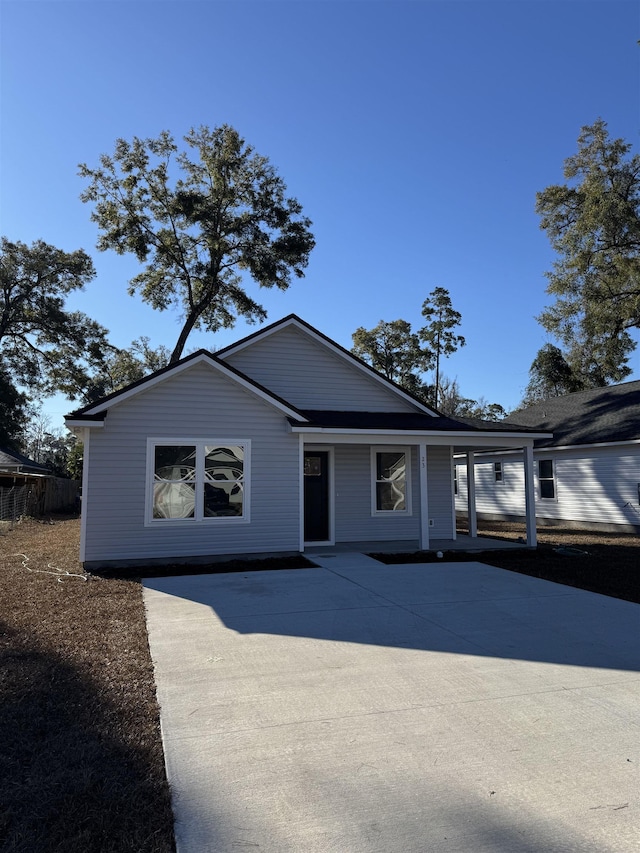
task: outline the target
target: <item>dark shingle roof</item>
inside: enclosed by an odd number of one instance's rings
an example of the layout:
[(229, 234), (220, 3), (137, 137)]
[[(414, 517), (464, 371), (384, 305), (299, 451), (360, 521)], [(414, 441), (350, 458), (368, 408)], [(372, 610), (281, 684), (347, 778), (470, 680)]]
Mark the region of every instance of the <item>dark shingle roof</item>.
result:
[(30, 459), (17, 451), (6, 448), (0, 448), (0, 471), (13, 471), (19, 468), (24, 472), (31, 473), (50, 473), (49, 469)]
[(626, 383), (583, 391), (542, 401), (509, 416), (503, 423), (553, 432), (553, 439), (536, 440), (536, 446), (560, 446), (625, 441), (640, 439), (640, 380)]
[(450, 432), (454, 431), (477, 432), (495, 431), (500, 432), (528, 432), (527, 428), (519, 427), (503, 422), (491, 422), (476, 420), (453, 419), (442, 416), (435, 417), (427, 414), (406, 412), (395, 413), (390, 412), (343, 411), (325, 410), (303, 410), (302, 413), (310, 423), (301, 425), (329, 428), (390, 430), (389, 431), (417, 430)]

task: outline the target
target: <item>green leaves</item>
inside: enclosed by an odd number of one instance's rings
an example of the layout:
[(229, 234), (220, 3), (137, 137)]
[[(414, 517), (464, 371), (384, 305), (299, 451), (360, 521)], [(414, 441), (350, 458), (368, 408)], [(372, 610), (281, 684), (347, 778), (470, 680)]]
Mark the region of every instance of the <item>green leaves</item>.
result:
[(584, 381), (602, 383), (618, 381), (630, 372), (626, 366), (629, 354), (636, 347), (626, 330), (640, 327), (640, 156), (630, 156), (631, 146), (620, 139), (610, 140), (605, 122), (599, 118), (593, 125), (584, 127), (578, 139), (578, 152), (565, 161), (564, 174), (568, 184), (551, 186), (537, 194), (536, 211), (558, 257), (549, 273), (547, 292), (555, 297), (555, 302), (540, 314), (538, 321), (567, 348), (568, 362), (575, 363), (579, 357), (585, 364), (576, 369)]
[(289, 288), (292, 276), (302, 277), (315, 243), (308, 218), (304, 217), (298, 200), (286, 197), (286, 186), (266, 157), (256, 154), (232, 127), (224, 125), (213, 129), (203, 126), (192, 130), (183, 138), (190, 150), (180, 151), (167, 130), (156, 139), (117, 140), (113, 156), (102, 155), (96, 170), (81, 164), (79, 173), (90, 182), (80, 198), (94, 206), (92, 218), (99, 226), (98, 249), (134, 254), (146, 268), (130, 281), (129, 290), (159, 310), (174, 308), (186, 316), (170, 361), (179, 359), (189, 334), (196, 326), (212, 332), (232, 324), (238, 315), (252, 322), (267, 316), (264, 309), (243, 291), (244, 271), (261, 287)]
[(0, 366), (12, 377), (12, 381), (42, 393), (63, 392), (77, 394), (86, 368), (99, 362), (108, 347), (105, 329), (81, 312), (68, 312), (65, 307), (65, 297), (73, 291), (81, 289), (95, 276), (92, 260), (81, 250), (67, 253), (38, 240), (30, 246), (20, 242), (12, 242), (3, 237), (0, 241)]
[(432, 367), (432, 353), (422, 348), (417, 334), (412, 332), (410, 323), (401, 319), (389, 322), (381, 321), (371, 331), (360, 326), (352, 335), (353, 345), (352, 352), (372, 366), (386, 377), (401, 385), (411, 392), (420, 395), (424, 385), (419, 375)]

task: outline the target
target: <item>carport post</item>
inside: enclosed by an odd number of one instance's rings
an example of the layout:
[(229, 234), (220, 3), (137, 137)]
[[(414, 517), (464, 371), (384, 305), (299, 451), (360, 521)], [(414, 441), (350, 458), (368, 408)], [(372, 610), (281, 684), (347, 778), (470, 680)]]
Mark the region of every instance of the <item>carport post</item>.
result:
[(474, 451), (468, 451), (466, 455), (467, 459), (467, 504), (468, 518), (469, 536), (476, 538), (477, 534), (476, 494), (475, 485), (475, 478)]
[(523, 459), (524, 465), (525, 498), (526, 510), (526, 534), (527, 544), (531, 547), (537, 547), (536, 513), (535, 500), (534, 475), (533, 444), (531, 443), (524, 447)]
[(427, 460), (427, 446), (425, 442), (418, 445), (419, 465), (420, 499), (420, 540), (419, 544), (420, 550), (429, 550), (429, 518), (428, 495)]

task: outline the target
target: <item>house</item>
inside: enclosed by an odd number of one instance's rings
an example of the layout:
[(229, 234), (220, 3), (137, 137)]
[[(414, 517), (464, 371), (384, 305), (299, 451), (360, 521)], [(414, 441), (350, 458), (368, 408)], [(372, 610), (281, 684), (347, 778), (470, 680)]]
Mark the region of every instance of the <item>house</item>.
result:
[[(401, 542), (408, 549), (428, 549), (431, 541), (456, 539), (453, 453), (505, 446), (517, 453), (531, 483), (533, 440), (545, 434), (527, 428), (489, 424), (470, 426), (442, 416), (293, 314), (213, 354), (203, 349), (127, 387), (68, 415), (65, 424), (83, 438), (84, 457), (81, 559), (87, 568), (160, 562), (201, 562), (223, 555), (302, 553), (306, 548), (345, 543)], [(532, 492), (530, 488), (528, 545), (536, 545)]]
[(0, 479), (8, 481), (11, 480), (23, 480), (36, 475), (50, 475), (51, 471), (44, 466), (32, 460), (15, 450), (3, 447), (0, 447)]
[(67, 510), (75, 506), (78, 488), (78, 484), (73, 481), (55, 477), (49, 468), (30, 459), (17, 451), (7, 448), (0, 448), (0, 520), (12, 520), (25, 515), (40, 515), (56, 511)]
[[(541, 401), (510, 416), (501, 423), (553, 433), (551, 437), (534, 440), (535, 513), (539, 524), (559, 524), (624, 532), (637, 532), (640, 528), (640, 380), (588, 390)], [(522, 471), (517, 459), (508, 451), (479, 453), (473, 460), (475, 507), (478, 516), (491, 519), (524, 517), (526, 504)], [(456, 509), (465, 512), (468, 504), (468, 460), (458, 457)]]

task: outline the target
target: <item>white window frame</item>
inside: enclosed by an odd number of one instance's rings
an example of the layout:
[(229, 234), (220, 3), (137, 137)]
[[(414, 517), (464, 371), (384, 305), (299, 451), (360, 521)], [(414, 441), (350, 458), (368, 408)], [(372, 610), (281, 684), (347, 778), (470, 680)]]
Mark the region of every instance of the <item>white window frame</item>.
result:
[(500, 485), (504, 484), (504, 466), (502, 461), (496, 461), (493, 463), (494, 483)]
[[(538, 481), (538, 499), (542, 501), (557, 501), (558, 499), (557, 481), (556, 470), (556, 460), (552, 457), (537, 458), (536, 472)], [(540, 475), (540, 464), (543, 462), (550, 462), (552, 467), (552, 476), (542, 478)], [(547, 497), (542, 495), (542, 483), (551, 481), (553, 485), (553, 497)]]
[[(251, 453), (251, 439), (215, 437), (214, 438), (171, 437), (147, 438), (146, 480), (145, 491), (145, 526), (159, 527), (165, 525), (191, 527), (195, 525), (229, 525), (246, 524), (250, 522)], [(170, 446), (189, 445), (196, 447), (196, 479), (194, 518), (153, 518), (155, 462), (155, 448), (160, 445)], [(205, 460), (204, 447), (211, 446), (242, 446), (244, 451), (243, 468), (243, 512), (242, 516), (222, 517), (205, 517), (203, 513)]]
[[(371, 493), (371, 516), (393, 518), (412, 515), (412, 455), (411, 446), (406, 445), (371, 446), (370, 451)], [(393, 453), (402, 452), (405, 456), (405, 484), (406, 488), (405, 497), (405, 510), (381, 510), (377, 508), (377, 453)]]

